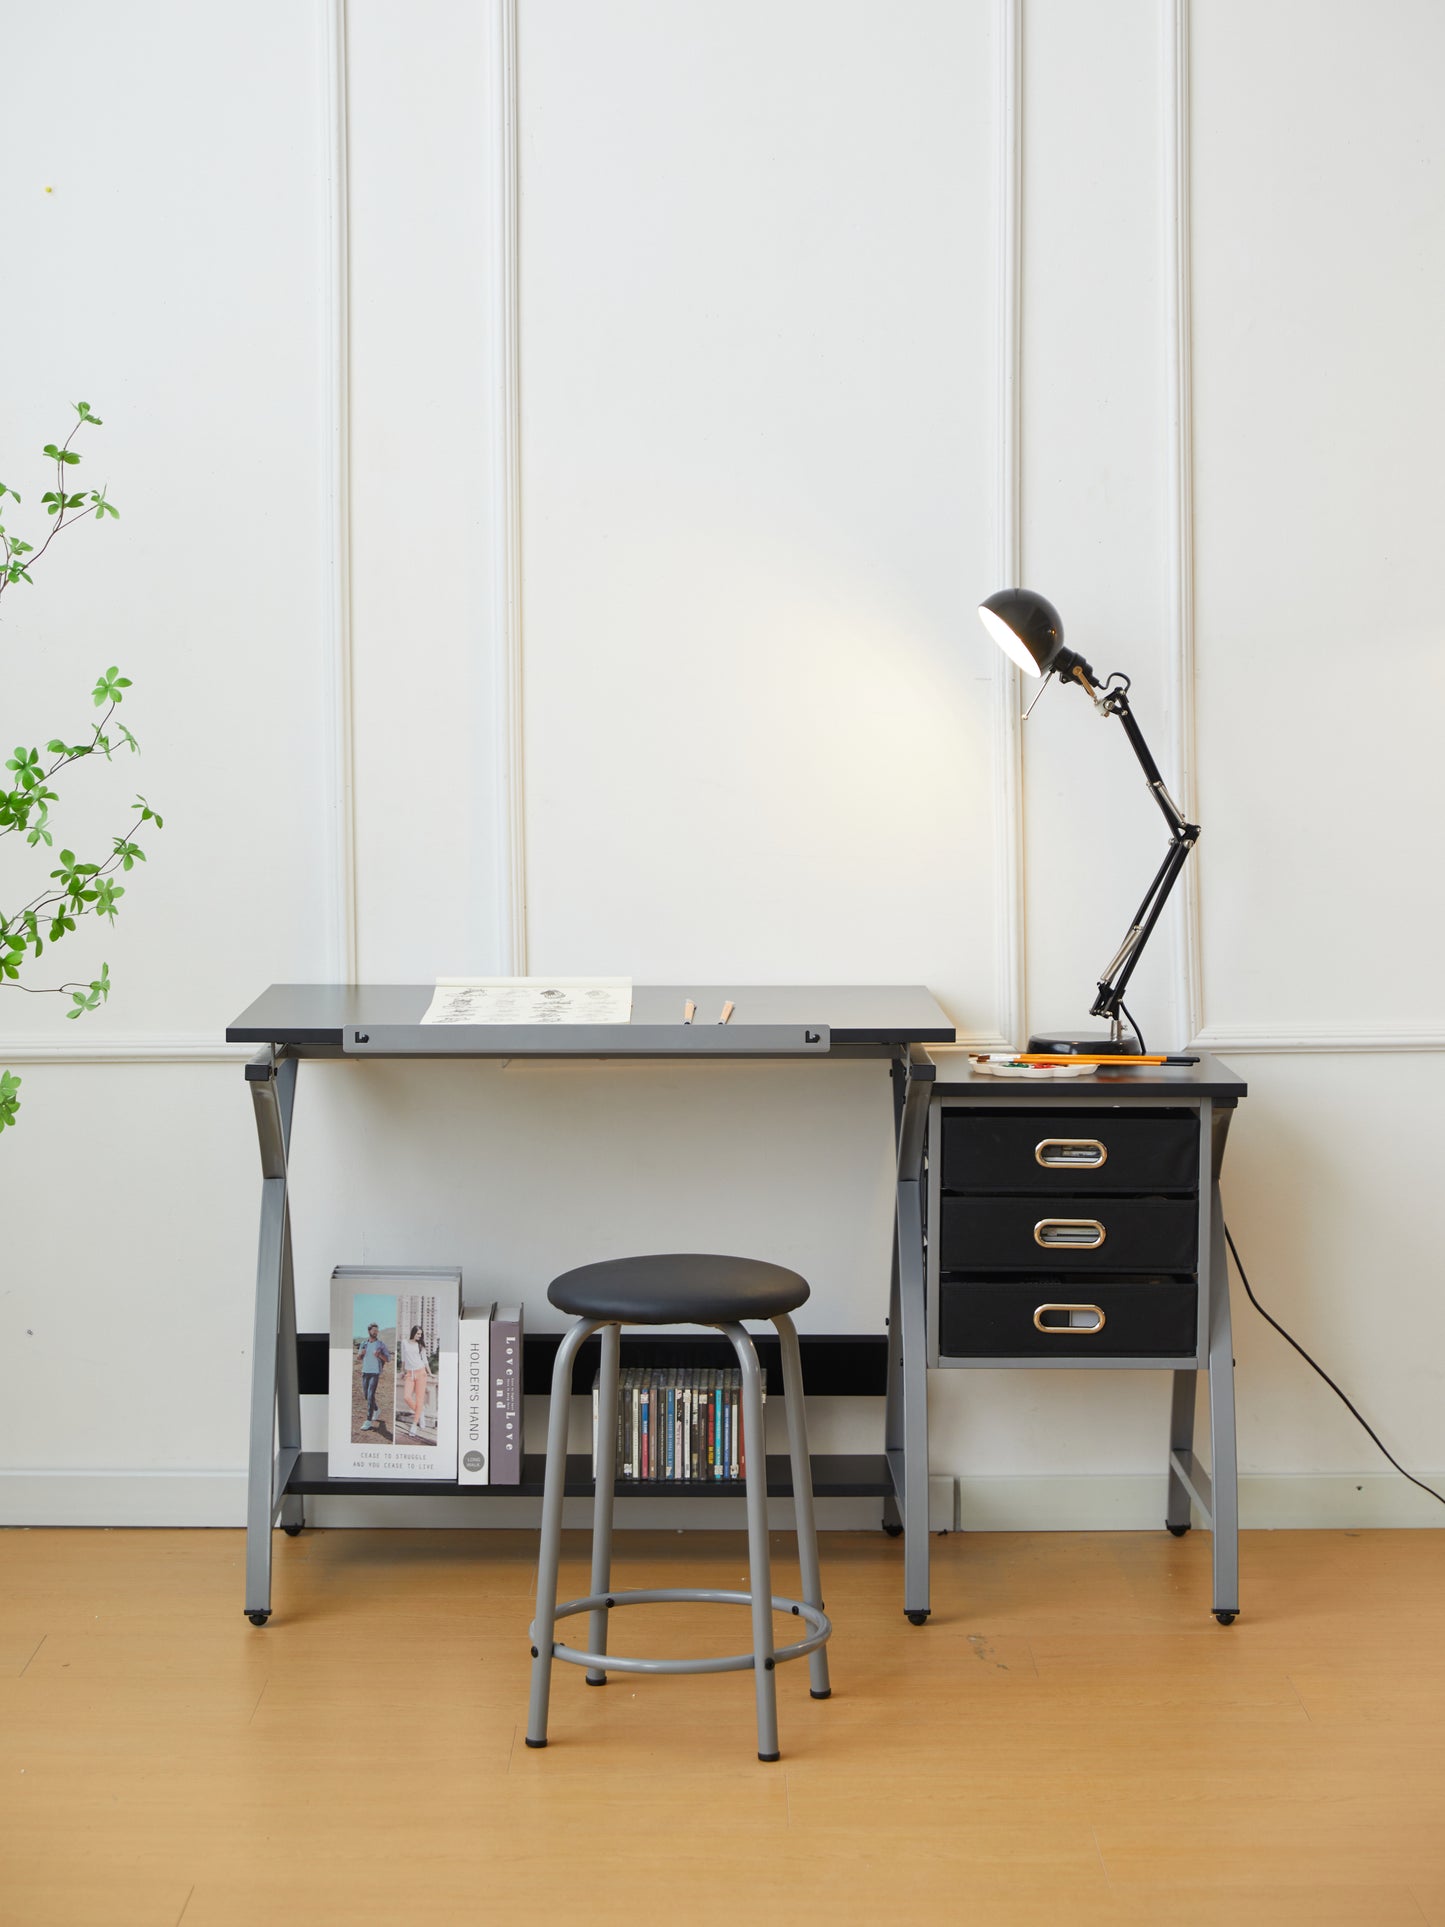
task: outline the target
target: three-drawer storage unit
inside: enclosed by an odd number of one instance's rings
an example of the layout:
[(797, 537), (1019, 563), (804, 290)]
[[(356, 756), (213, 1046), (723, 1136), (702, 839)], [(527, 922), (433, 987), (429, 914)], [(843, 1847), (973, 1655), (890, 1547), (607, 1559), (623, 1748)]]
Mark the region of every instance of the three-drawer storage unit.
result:
[[(1013, 1080), (977, 1073), (964, 1053), (938, 1052), (928, 1136), (927, 1265), (929, 1364), (935, 1368), (1154, 1369), (1174, 1374), (1164, 1522), (1177, 1536), (1189, 1529), (1192, 1502), (1214, 1529), (1214, 1615), (1228, 1625), (1238, 1611), (1235, 1437), (1228, 1285), (1218, 1183), (1230, 1118), (1246, 1087), (1228, 1068), (1205, 1056), (1186, 1066), (1100, 1070), (1091, 1078)], [(1212, 1475), (1193, 1453), (1196, 1373), (1210, 1375)]]

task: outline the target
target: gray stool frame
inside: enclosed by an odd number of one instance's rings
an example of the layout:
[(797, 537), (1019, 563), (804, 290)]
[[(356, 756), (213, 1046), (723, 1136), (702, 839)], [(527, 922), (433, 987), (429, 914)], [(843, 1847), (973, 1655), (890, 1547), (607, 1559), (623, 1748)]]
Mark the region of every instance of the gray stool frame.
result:
[[(610, 1589), (619, 1377), (620, 1323), (581, 1318), (570, 1327), (558, 1348), (552, 1380), (537, 1584), (537, 1616), (529, 1630), (533, 1660), (527, 1747), (546, 1746), (552, 1661), (586, 1666), (588, 1684), (604, 1685), (608, 1671), (674, 1674), (754, 1670), (759, 1760), (779, 1760), (775, 1689), (775, 1664), (808, 1656), (812, 1698), (828, 1698), (831, 1692), (825, 1644), (833, 1630), (822, 1605), (801, 1367), (796, 1329), (783, 1312), (771, 1318), (780, 1338), (802, 1597), (797, 1601), (772, 1595), (761, 1374), (752, 1340), (742, 1323), (717, 1325), (730, 1339), (741, 1367), (743, 1419), (748, 1445), (746, 1486), (750, 1590), (746, 1593), (705, 1588), (677, 1588), (615, 1592)], [(573, 1362), (579, 1346), (596, 1330), (602, 1330), (591, 1585), (588, 1596), (559, 1605), (557, 1591)], [(752, 1651), (727, 1656), (669, 1660), (608, 1655), (608, 1612), (620, 1605), (691, 1601), (745, 1604), (752, 1608)], [(590, 1615), (589, 1649), (585, 1651), (555, 1641), (555, 1621), (585, 1612)], [(808, 1626), (808, 1637), (779, 1649), (773, 1646), (772, 1612), (790, 1612)]]

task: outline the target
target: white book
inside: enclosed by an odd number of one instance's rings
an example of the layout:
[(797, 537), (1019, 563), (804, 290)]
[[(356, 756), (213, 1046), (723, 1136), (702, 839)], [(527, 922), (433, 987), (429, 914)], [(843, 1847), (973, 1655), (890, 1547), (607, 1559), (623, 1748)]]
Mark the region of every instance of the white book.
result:
[(334, 1478), (454, 1481), (457, 1475), (457, 1354), (461, 1272), (450, 1268), (339, 1266), (332, 1273), (328, 1400), (328, 1474)]
[(462, 1310), (459, 1330), (458, 1399), (458, 1482), (463, 1485), (484, 1485), (490, 1483), (490, 1335), (494, 1305)]

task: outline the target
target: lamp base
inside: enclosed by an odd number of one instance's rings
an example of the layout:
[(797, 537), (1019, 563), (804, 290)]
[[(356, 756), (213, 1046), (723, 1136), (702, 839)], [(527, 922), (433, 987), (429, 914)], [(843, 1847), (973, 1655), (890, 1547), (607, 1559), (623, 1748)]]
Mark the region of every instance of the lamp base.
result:
[(1054, 1035), (1030, 1037), (1027, 1048), (1030, 1054), (1049, 1055), (1061, 1057), (1103, 1055), (1140, 1055), (1140, 1046), (1137, 1038), (1132, 1032), (1116, 1041), (1109, 1033), (1096, 1033), (1090, 1036), (1061, 1037)]

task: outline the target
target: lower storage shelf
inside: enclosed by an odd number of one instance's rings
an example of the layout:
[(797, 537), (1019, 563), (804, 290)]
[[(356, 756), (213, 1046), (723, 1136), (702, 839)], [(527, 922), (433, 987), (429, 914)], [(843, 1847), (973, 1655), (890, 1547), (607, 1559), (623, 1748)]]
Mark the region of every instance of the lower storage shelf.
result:
[[(415, 1496), (460, 1496), (478, 1499), (516, 1497), (541, 1498), (546, 1460), (542, 1454), (524, 1455), (521, 1482), (507, 1485), (462, 1485), (455, 1481), (329, 1477), (325, 1452), (301, 1452), (285, 1489), (297, 1495), (410, 1497)], [(811, 1459), (814, 1499), (842, 1497), (890, 1497), (894, 1490), (886, 1455), (880, 1454), (816, 1454)], [(744, 1499), (745, 1481), (732, 1481), (616, 1481), (616, 1497)], [(565, 1489), (569, 1496), (592, 1496), (594, 1489), (590, 1456), (578, 1454), (568, 1456)], [(792, 1497), (790, 1462), (785, 1453), (767, 1457), (767, 1489), (770, 1497)]]

